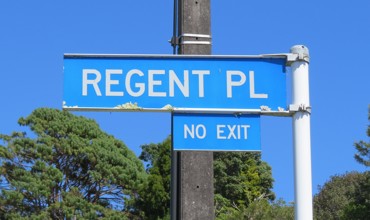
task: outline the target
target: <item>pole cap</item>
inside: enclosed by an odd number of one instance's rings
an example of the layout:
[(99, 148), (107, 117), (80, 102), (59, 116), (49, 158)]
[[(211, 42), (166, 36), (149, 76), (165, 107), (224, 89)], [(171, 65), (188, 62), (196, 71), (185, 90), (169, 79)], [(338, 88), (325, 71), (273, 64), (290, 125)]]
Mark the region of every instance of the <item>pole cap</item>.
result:
[(297, 61), (304, 61), (309, 62), (310, 60), (309, 51), (307, 47), (303, 45), (293, 45), (295, 46), (291, 47), (290, 52), (294, 54), (298, 54)]

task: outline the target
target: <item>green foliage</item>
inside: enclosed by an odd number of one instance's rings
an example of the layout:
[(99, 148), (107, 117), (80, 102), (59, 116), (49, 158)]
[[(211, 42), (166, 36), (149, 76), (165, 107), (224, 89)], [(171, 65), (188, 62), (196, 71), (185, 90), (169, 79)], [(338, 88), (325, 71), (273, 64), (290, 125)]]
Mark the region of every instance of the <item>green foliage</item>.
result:
[[(238, 213), (238, 209), (244, 209), (256, 200), (261, 199), (267, 200), (272, 200), (276, 197), (271, 190), (273, 181), (270, 168), (267, 163), (261, 161), (261, 157), (260, 153), (214, 153), (215, 196), (216, 216), (227, 216), (233, 213)], [(169, 136), (163, 143), (144, 145), (142, 147), (143, 151), (140, 157), (147, 165), (148, 180), (140, 191), (136, 202), (130, 206), (131, 212), (141, 216), (145, 219), (169, 219), (170, 195), (170, 168), (171, 140)]]
[(356, 195), (359, 189), (361, 192), (361, 184), (366, 183), (366, 177), (364, 174), (356, 172), (352, 172), (342, 175), (336, 175), (331, 177), (330, 180), (325, 183), (324, 186), (319, 188), (319, 193), (314, 196), (314, 215), (315, 219), (325, 219), (329, 220), (333, 219), (345, 219), (346, 213), (346, 209), (350, 209), (350, 206), (356, 202)]
[(139, 158), (147, 163), (147, 170), (148, 176), (147, 180), (139, 192), (139, 196), (135, 202), (135, 203), (130, 206), (131, 212), (142, 217), (144, 219), (169, 219), (170, 213), (169, 206), (170, 208), (170, 181), (171, 159), (171, 138), (169, 137), (161, 143), (157, 144), (150, 144), (141, 146), (143, 150)]
[(271, 167), (266, 163), (261, 160), (261, 153), (241, 152), (218, 152), (214, 154), (214, 168), (216, 208), (216, 214), (221, 213), (225, 206), (228, 207), (243, 208), (248, 207), (255, 199), (264, 198), (271, 201), (275, 199), (275, 196), (271, 189), (273, 185), (273, 180), (271, 172)]
[(95, 121), (82, 117), (78, 117), (68, 112), (45, 108), (35, 109), (27, 118), (20, 118), (18, 123), (22, 126), (28, 126), (36, 138), (30, 138), (23, 132), (15, 132), (10, 135), (0, 135), (6, 146), (0, 146), (0, 169), (2, 182), (0, 193), (0, 218), (13, 219), (70, 219), (75, 216), (79, 219), (126, 219), (126, 214), (116, 209), (122, 209), (124, 198), (128, 201), (133, 197), (145, 180), (145, 173), (141, 161), (120, 141), (100, 130)]
[[(359, 220), (368, 219), (370, 215), (370, 172), (368, 171), (363, 173), (353, 172), (347, 173), (343, 175), (336, 175), (331, 177), (329, 181), (324, 184), (324, 186), (319, 188), (319, 193), (314, 198), (314, 215), (315, 219), (328, 219), (326, 220), (334, 219)], [(356, 161), (368, 167), (370, 166), (370, 144), (363, 141), (361, 141), (354, 144), (358, 152), (355, 155)], [(370, 137), (370, 125), (367, 126), (367, 136)], [(368, 121), (370, 121), (370, 105), (369, 107)]]
[(242, 152), (218, 152), (214, 154), (215, 200), (215, 205), (216, 219), (224, 220), (229, 219), (293, 219), (294, 214), (293, 206), (287, 206), (284, 202), (280, 200), (276, 203), (271, 202), (275, 199), (275, 194), (271, 191), (273, 184), (273, 180), (271, 172), (271, 167), (266, 163), (262, 161), (260, 153)]
[(240, 208), (236, 207), (229, 207), (221, 213), (215, 218), (218, 220), (241, 219), (266, 220), (266, 219), (273, 220), (294, 220), (294, 209), (293, 205), (287, 205), (283, 200), (279, 200), (276, 202), (271, 202), (265, 198), (260, 198), (262, 199), (257, 199), (250, 203), (248, 207), (244, 207)]
[[(355, 189), (351, 196), (351, 200), (348, 205), (344, 208), (343, 213), (343, 219), (357, 219), (359, 220), (364, 219), (368, 219), (370, 215), (370, 170), (362, 174), (362, 178), (358, 181), (358, 185)], [(354, 157), (355, 157), (356, 161), (366, 166), (366, 167), (370, 167), (370, 142), (360, 141), (354, 144), (357, 151)], [(370, 137), (370, 123), (367, 128), (367, 136)], [(370, 121), (370, 104), (369, 106), (368, 120)]]
[[(354, 156), (356, 160), (357, 161), (362, 164), (366, 166), (366, 167), (370, 167), (370, 142), (360, 141), (354, 144), (357, 151), (358, 151)], [(370, 137), (370, 123), (367, 128), (367, 136)], [(370, 104), (369, 107), (368, 119), (370, 122)]]
[(359, 186), (354, 192), (352, 201), (345, 207), (344, 212), (343, 219), (348, 219), (357, 220), (368, 219), (370, 215), (370, 173), (369, 171), (362, 174), (363, 176), (359, 182)]

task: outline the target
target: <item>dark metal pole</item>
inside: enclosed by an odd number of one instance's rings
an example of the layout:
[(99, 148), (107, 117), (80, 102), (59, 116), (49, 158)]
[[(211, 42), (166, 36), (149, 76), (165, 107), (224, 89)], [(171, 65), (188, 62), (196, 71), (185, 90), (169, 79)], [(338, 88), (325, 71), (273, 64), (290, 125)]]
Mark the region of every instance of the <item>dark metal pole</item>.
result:
[[(177, 176), (178, 180), (178, 187), (177, 191), (178, 196), (177, 219), (186, 220), (210, 220), (214, 219), (214, 196), (213, 173), (213, 152), (183, 152), (179, 153), (177, 158), (179, 171)], [(210, 0), (180, 0), (178, 7), (178, 20), (179, 24), (178, 29), (178, 41), (179, 45), (178, 50), (179, 54), (207, 55), (211, 54), (211, 39), (210, 16)]]
[[(171, 220), (175, 220), (179, 219), (178, 216), (178, 187), (179, 183), (178, 178), (179, 169), (178, 160), (178, 152), (173, 150), (174, 147), (173, 140), (173, 113), (171, 113), (171, 193), (171, 197), (170, 212)], [(175, 45), (174, 50), (176, 47)]]
[(177, 39), (178, 27), (177, 29), (178, 21), (178, 0), (174, 0), (173, 17), (173, 34), (171, 39), (170, 42), (173, 47), (173, 54), (175, 55), (177, 52)]

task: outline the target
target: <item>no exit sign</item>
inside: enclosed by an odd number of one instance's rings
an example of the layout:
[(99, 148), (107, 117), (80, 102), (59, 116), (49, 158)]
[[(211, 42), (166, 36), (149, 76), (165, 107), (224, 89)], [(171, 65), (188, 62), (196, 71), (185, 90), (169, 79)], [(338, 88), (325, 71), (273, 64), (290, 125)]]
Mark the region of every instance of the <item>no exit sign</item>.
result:
[(210, 151), (261, 151), (260, 128), (260, 115), (255, 115), (211, 114), (185, 114), (175, 113), (173, 116), (173, 149), (181, 151), (185, 150)]

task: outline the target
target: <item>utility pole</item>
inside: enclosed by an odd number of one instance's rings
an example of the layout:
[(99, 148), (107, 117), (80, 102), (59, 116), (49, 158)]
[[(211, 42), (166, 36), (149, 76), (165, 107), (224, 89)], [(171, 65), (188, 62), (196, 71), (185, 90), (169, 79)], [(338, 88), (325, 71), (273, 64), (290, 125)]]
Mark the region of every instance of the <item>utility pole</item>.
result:
[[(213, 152), (207, 152), (181, 151), (183, 152), (173, 153), (177, 162), (177, 189), (172, 191), (175, 194), (177, 206), (173, 207), (171, 219), (192, 220), (214, 220), (214, 196), (213, 173)], [(179, 45), (178, 50), (178, 54), (198, 55), (211, 55), (211, 49), (210, 6), (210, 0), (179, 0), (178, 9), (178, 35), (176, 41)]]

